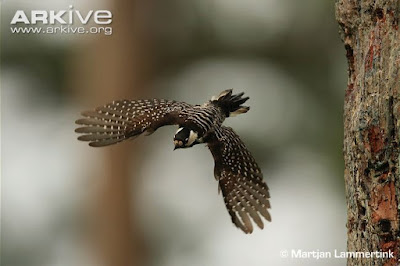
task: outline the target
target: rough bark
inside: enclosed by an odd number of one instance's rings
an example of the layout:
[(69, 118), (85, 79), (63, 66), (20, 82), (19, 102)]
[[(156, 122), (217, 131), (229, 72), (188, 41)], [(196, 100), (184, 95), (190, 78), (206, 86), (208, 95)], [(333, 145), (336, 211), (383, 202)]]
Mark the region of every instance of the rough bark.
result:
[(398, 265), (400, 257), (399, 252), (400, 240), (399, 217), (400, 182), (399, 178), (400, 164), (399, 156), (400, 122), (400, 36), (399, 32), (400, 0), (338, 0), (336, 4), (336, 17), (339, 23), (348, 61), (348, 85), (345, 93), (344, 114), (344, 146), (345, 176), (348, 216), (347, 226), (348, 234), (348, 251), (394, 251), (394, 258), (348, 258), (348, 265)]

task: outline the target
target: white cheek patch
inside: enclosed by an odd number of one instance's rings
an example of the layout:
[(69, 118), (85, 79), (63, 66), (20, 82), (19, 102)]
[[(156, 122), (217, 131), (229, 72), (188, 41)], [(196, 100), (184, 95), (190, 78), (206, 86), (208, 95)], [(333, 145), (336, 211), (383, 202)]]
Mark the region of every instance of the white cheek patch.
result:
[(182, 130), (183, 130), (183, 127), (182, 127), (178, 129), (175, 134), (174, 137)]
[(186, 145), (187, 146), (191, 146), (195, 141), (198, 137), (198, 134), (192, 130), (191, 129), (188, 141)]

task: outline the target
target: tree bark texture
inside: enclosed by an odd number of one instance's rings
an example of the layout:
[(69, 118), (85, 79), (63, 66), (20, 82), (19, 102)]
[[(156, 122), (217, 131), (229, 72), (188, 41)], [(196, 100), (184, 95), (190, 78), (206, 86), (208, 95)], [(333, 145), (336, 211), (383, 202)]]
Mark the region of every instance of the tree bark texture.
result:
[(348, 251), (372, 252), (377, 251), (394, 251), (394, 258), (348, 258), (348, 265), (399, 265), (400, 233), (399, 229), (400, 169), (399, 146), (400, 132), (400, 42), (399, 26), (400, 6), (400, 0), (337, 0), (336, 5), (336, 17), (339, 24), (348, 62), (348, 85), (345, 93), (344, 114), (344, 146), (345, 178), (348, 214), (347, 228), (348, 232)]

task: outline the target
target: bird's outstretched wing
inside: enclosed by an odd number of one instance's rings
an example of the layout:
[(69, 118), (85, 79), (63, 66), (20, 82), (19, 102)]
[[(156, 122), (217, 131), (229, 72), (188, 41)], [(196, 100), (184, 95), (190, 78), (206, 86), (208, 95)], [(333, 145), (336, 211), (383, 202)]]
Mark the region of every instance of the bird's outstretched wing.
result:
[(261, 214), (266, 220), (271, 221), (271, 217), (268, 210), (270, 208), (268, 187), (264, 181), (261, 171), (253, 157), (239, 137), (231, 128), (222, 126), (209, 136), (206, 139), (207, 144), (214, 158), (215, 162), (214, 174), (219, 183), (219, 187), (222, 192), (226, 207), (231, 217), (234, 224), (246, 233), (252, 233), (253, 227), (250, 218), (262, 229), (264, 225), (259, 214)]
[(79, 140), (85, 141), (89, 141), (89, 145), (95, 147), (105, 146), (117, 143), (129, 138), (137, 136), (143, 133), (151, 134), (158, 128), (165, 125), (181, 124), (185, 121), (186, 115), (182, 114), (182, 110), (193, 107), (191, 105), (183, 102), (179, 102), (160, 99), (152, 99), (150, 100), (125, 100), (115, 101), (109, 104), (99, 107), (94, 110), (82, 112), (83, 118), (76, 121), (81, 127), (77, 128), (75, 132), (85, 134), (78, 137)]

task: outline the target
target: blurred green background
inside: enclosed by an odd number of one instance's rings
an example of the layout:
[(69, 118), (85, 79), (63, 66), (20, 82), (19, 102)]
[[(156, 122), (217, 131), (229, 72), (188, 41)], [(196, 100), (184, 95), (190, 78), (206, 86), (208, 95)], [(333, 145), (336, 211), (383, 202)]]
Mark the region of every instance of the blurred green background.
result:
[[(2, 211), (1, 262), (6, 266), (123, 265), (182, 266), (193, 265), (345, 265), (345, 260), (298, 260), (280, 257), (280, 251), (294, 249), (327, 251), (346, 250), (346, 209), (344, 191), (342, 151), (342, 105), (347, 76), (345, 54), (334, 15), (334, 2), (326, 0), (268, 0), (140, 1), (104, 0), (5, 1), (1, 5), (1, 137)], [(232, 225), (213, 176), (213, 159), (207, 148), (199, 145), (191, 149), (173, 151), (174, 127), (162, 128), (150, 137), (141, 137), (131, 142), (102, 149), (94, 149), (76, 140), (74, 121), (81, 111), (121, 98), (166, 98), (200, 104), (228, 88), (247, 94), (251, 108), (248, 113), (225, 121), (240, 135), (260, 165), (270, 189), (272, 223), (267, 223), (263, 231), (255, 229), (252, 235), (245, 235)], [(17, 10), (68, 10), (69, 5), (85, 14), (90, 10), (108, 9), (113, 13), (112, 35), (96, 34), (11, 34), (10, 21)]]

